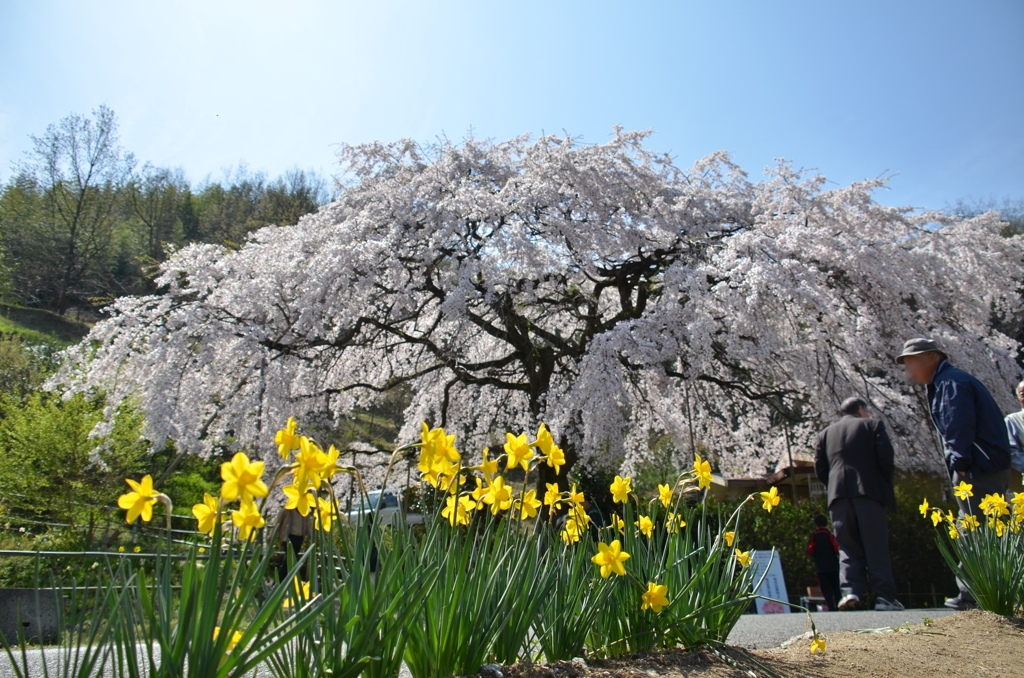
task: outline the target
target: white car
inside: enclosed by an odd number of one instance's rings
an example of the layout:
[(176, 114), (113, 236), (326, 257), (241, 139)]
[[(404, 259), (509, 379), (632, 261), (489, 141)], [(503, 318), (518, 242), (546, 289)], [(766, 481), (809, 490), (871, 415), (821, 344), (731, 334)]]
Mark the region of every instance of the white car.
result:
[(378, 526), (394, 524), (404, 512), (406, 525), (414, 525), (424, 523), (423, 516), (418, 513), (405, 513), (401, 504), (401, 498), (399, 493), (393, 490), (378, 490), (368, 492), (368, 497), (356, 504), (345, 515), (348, 523), (354, 526), (360, 526), (364, 520), (369, 518), (374, 508), (379, 508), (375, 521)]

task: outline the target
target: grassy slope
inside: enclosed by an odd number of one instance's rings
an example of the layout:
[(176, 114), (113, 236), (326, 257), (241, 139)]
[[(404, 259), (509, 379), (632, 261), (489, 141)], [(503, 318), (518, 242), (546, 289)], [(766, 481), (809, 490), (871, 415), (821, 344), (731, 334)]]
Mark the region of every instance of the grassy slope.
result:
[(63, 344), (71, 344), (76, 343), (86, 336), (90, 328), (88, 324), (68, 318), (46, 310), (26, 308), (18, 306), (0, 303), (0, 332), (20, 335), (28, 343), (40, 343), (52, 339)]

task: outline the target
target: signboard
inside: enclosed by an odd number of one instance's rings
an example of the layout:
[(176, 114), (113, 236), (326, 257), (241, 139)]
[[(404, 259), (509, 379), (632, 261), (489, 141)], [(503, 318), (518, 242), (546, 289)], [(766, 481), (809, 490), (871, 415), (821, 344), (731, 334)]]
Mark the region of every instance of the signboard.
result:
[[(784, 605), (775, 601), (788, 601), (788, 596), (782, 570), (781, 561), (777, 553), (773, 549), (768, 551), (752, 551), (754, 577), (753, 580), (755, 588), (760, 580), (760, 586), (754, 589), (754, 593), (775, 600), (756, 599), (755, 603), (757, 614), (767, 614), (790, 613), (789, 605)], [(765, 578), (761, 582), (762, 574)]]

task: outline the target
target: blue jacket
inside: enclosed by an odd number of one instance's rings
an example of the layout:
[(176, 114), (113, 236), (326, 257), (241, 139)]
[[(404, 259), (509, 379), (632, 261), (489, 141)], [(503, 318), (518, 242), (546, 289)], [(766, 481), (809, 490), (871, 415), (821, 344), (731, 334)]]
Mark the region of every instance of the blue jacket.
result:
[(969, 374), (944, 361), (940, 365), (927, 389), (932, 419), (943, 441), (947, 466), (950, 472), (983, 474), (1008, 469), (1010, 465), (1010, 451), (1007, 430), (1001, 411), (990, 393), (981, 382)]

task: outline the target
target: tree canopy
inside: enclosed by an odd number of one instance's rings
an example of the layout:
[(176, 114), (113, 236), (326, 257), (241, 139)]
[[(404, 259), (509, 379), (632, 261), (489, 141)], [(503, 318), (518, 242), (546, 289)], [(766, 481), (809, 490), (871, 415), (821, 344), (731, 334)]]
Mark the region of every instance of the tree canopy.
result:
[(497, 143), (475, 140), (422, 147), (408, 141), (347, 147), (341, 153), (348, 181), (337, 199), (291, 225), (254, 230), (239, 248), (193, 243), (163, 261), (156, 294), (118, 299), (85, 342), (74, 348), (52, 386), (77, 391), (103, 387), (114, 402), (135, 395), (146, 412), (150, 437), (203, 455), (227, 436), (273, 460), (271, 432), (289, 416), (326, 423), (399, 387), (412, 391), (402, 438), (414, 437), (421, 420), (448, 427), (468, 452), (494, 442), (492, 433), (549, 424), (572, 461), (631, 466), (648, 453), (651, 434), (668, 433), (682, 458), (700, 450), (725, 472), (763, 471), (783, 455), (786, 443), (802, 447), (848, 395), (864, 396), (890, 424), (903, 468), (936, 468), (940, 462), (919, 392), (907, 385), (892, 360), (904, 339), (925, 334), (941, 340), (954, 362), (977, 375), (1006, 406), (1021, 372), (1016, 362), (1023, 245), (992, 212), (969, 218), (883, 206), (872, 198), (883, 180), (833, 188), (783, 162), (754, 182), (722, 152), (684, 168), (645, 147), (646, 133), (617, 131), (611, 142), (593, 146), (554, 136)]

